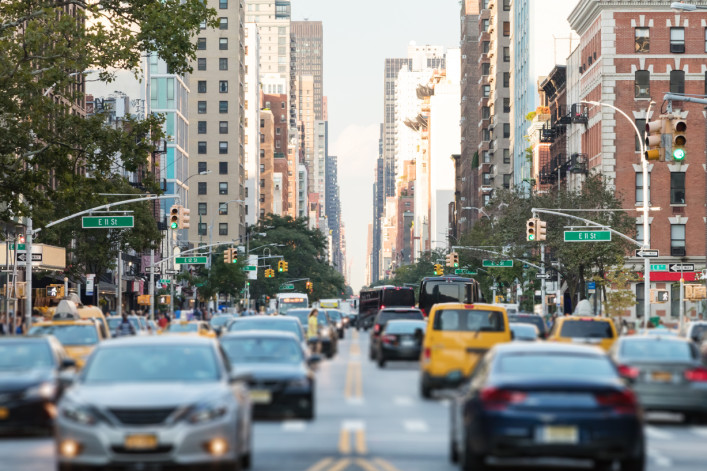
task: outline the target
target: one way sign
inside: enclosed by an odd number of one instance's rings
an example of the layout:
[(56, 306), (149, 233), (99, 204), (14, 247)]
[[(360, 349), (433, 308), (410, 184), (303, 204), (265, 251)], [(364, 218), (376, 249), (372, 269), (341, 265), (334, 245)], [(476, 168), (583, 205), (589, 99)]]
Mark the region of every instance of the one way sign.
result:
[[(26, 263), (27, 261), (27, 253), (25, 252), (18, 252), (17, 254), (17, 258), (18, 262), (22, 262)], [(41, 262), (42, 260), (42, 253), (32, 253), (32, 262)]]
[(694, 264), (680, 264), (677, 263), (673, 264), (669, 264), (669, 271), (672, 272), (693, 272), (695, 268)]

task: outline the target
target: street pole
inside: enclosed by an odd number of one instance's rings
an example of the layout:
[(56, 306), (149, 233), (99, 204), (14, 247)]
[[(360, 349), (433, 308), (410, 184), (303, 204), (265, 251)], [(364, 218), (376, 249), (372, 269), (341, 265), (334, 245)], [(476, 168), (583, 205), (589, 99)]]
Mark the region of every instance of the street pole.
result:
[(541, 296), (542, 314), (543, 318), (547, 313), (546, 308), (546, 281), (544, 276), (545, 274), (545, 244), (541, 244), (540, 249), (541, 247), (541, 273), (543, 277), (541, 281)]
[(26, 252), (27, 256), (26, 269), (25, 309), (25, 323), (26, 327), (25, 332), (27, 333), (30, 331), (32, 323), (32, 249), (33, 227), (32, 217), (26, 217)]
[[(174, 238), (173, 230), (170, 225), (168, 228), (168, 256), (170, 260), (167, 265), (173, 270), (174, 268), (174, 259), (172, 258), (173, 252), (173, 236)], [(174, 285), (175, 279), (170, 279), (170, 294), (169, 313), (170, 319), (174, 319)]]
[(682, 332), (684, 320), (684, 276), (682, 266), (683, 266), (681, 263), (681, 271), (679, 301), (679, 327), (678, 332)]
[(150, 320), (154, 321), (155, 299), (154, 300), (155, 294), (155, 285), (154, 274), (155, 266), (154, 268), (155, 262), (155, 256), (154, 249), (151, 249), (150, 254), (151, 259), (150, 276), (149, 294), (150, 296)]
[[(250, 307), (250, 302), (248, 285), (249, 275), (246, 275), (246, 280), (244, 283), (245, 296), (246, 304), (246, 308), (249, 309)], [(246, 250), (246, 257), (249, 261), (249, 232), (248, 228), (249, 228), (247, 221), (245, 224)]]
[(560, 316), (563, 314), (562, 305), (563, 305), (562, 301), (561, 284), (560, 261), (558, 257), (557, 264), (557, 276), (556, 297), (557, 315)]
[(122, 306), (122, 251), (120, 248), (118, 252), (117, 273), (117, 303), (116, 312), (117, 316), (122, 316), (123, 309)]

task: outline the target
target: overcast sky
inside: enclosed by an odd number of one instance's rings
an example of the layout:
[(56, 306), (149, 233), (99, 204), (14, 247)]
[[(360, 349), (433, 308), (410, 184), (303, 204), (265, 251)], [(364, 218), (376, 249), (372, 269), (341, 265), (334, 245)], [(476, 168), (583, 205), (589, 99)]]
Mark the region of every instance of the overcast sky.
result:
[[(341, 192), (342, 218), (346, 227), (347, 259), (351, 266), (351, 286), (357, 292), (365, 282), (367, 232), (368, 224), (372, 222), (372, 189), (375, 161), (378, 155), (379, 126), (383, 117), (383, 89), (384, 59), (390, 57), (406, 57), (408, 43), (441, 45), (448, 48), (459, 47), (460, 23), (460, 0), (359, 0), (355, 2), (345, 2), (334, 0), (292, 0), (292, 20), (319, 20), (323, 22), (324, 40), (324, 93), (328, 98), (329, 136), (329, 154), (338, 156), (339, 167), (338, 174)], [(574, 4), (577, 0), (538, 0), (543, 6), (543, 10), (554, 11), (553, 4)], [(564, 22), (567, 14), (554, 14), (560, 22)], [(556, 24), (544, 15), (544, 24)]]

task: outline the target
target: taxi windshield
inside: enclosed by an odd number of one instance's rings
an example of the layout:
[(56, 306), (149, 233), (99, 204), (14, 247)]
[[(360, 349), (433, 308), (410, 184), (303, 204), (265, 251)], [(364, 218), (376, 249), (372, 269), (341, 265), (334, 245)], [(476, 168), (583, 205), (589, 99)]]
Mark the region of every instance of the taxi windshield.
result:
[(87, 324), (83, 325), (77, 324), (52, 324), (50, 325), (40, 325), (33, 327), (29, 334), (34, 335), (53, 335), (64, 345), (74, 346), (93, 345), (99, 342), (98, 331), (94, 325)]
[(589, 320), (574, 320), (566, 319), (562, 325), (560, 333), (560, 336), (566, 338), (613, 338), (613, 333), (609, 322)]
[(503, 314), (499, 311), (477, 310), (455, 309), (446, 309), (437, 312), (434, 319), (433, 329), (439, 331), (468, 331), (473, 332), (477, 331), (486, 332), (504, 332), (504, 327)]
[(198, 324), (187, 323), (181, 324), (183, 323), (172, 323), (167, 327), (166, 331), (179, 333), (186, 332), (198, 332)]
[(221, 340), (221, 344), (230, 362), (234, 364), (243, 363), (274, 363), (297, 364), (303, 361), (302, 347), (293, 339), (267, 338), (225, 338)]
[(24, 370), (40, 368), (47, 368), (51, 367), (53, 362), (50, 349), (47, 343), (33, 342), (11, 342), (13, 343), (0, 344), (0, 371), (17, 370)]

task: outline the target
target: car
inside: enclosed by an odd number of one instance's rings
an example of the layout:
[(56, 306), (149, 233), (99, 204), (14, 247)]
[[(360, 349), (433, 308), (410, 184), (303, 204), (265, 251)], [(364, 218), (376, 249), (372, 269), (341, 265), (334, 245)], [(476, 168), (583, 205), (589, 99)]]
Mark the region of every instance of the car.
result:
[(536, 314), (528, 313), (522, 313), (518, 313), (508, 314), (508, 319), (510, 323), (522, 323), (535, 325), (538, 330), (539, 335), (538, 335), (540, 339), (547, 339), (547, 328), (544, 319), (540, 316)]
[(419, 360), (422, 349), (422, 343), (427, 325), (427, 322), (423, 320), (390, 320), (384, 326), (377, 344), (377, 351), (375, 356), (379, 367), (383, 369), (388, 361), (415, 361)]
[(355, 313), (350, 313), (345, 316), (347, 320), (346, 327), (350, 328), (356, 325), (357, 321), (357, 314)]
[(387, 322), (394, 319), (421, 320), (425, 319), (421, 310), (414, 308), (386, 308), (378, 311), (378, 312), (374, 319), (370, 336), (369, 349), (369, 357), (372, 361), (376, 359), (376, 354), (381, 333)]
[(460, 390), (451, 402), (450, 459), (454, 462), (460, 461), (462, 471), (483, 471), (487, 469), (487, 458), (522, 458), (529, 465), (533, 458), (564, 458), (594, 460), (596, 469), (612, 469), (613, 461), (620, 461), (622, 471), (644, 471), (646, 452), (642, 410), (635, 395), (618, 374), (616, 367), (602, 350), (594, 346), (539, 342), (499, 344), (493, 347), (479, 364), (470, 380)]
[(81, 369), (90, 355), (98, 344), (103, 340), (100, 326), (96, 320), (89, 320), (57, 321), (37, 323), (33, 325), (29, 333), (31, 336), (53, 335), (62, 345), (68, 356), (74, 360), (78, 369)]
[[(135, 335), (146, 335), (148, 334), (147, 330), (143, 328), (143, 325), (139, 317), (135, 315), (129, 315), (126, 317), (135, 330)], [(116, 330), (122, 321), (122, 316), (108, 316), (106, 320), (113, 336), (117, 336)]]
[(193, 335), (197, 335), (209, 338), (216, 338), (216, 333), (211, 328), (207, 322), (203, 321), (185, 321), (179, 322), (173, 321), (166, 326), (162, 331), (162, 334)]
[(22, 337), (4, 337), (0, 338), (0, 434), (32, 433), (37, 432), (53, 434), (53, 423), (56, 413), (55, 406), (65, 387), (61, 374), (75, 368), (75, 361), (69, 357), (57, 339), (52, 336)]
[(255, 330), (264, 331), (280, 331), (292, 333), (297, 337), (298, 341), (306, 347), (306, 343), (303, 329), (299, 319), (293, 316), (252, 316), (248, 317), (236, 318), (231, 321), (224, 333), (229, 332), (234, 332)]
[(696, 343), (700, 343), (704, 334), (707, 333), (707, 321), (691, 321), (686, 325), (685, 332), (685, 336), (690, 339)]
[(235, 318), (231, 315), (225, 314), (227, 315), (215, 315), (209, 320), (209, 324), (214, 332), (215, 332), (217, 336), (221, 335), (227, 327), (230, 322)]
[(702, 361), (699, 349), (690, 339), (649, 334), (623, 337), (618, 340), (610, 351), (613, 360), (618, 366), (620, 374), (629, 381), (632, 388), (644, 409), (683, 413), (687, 419), (699, 422), (707, 420), (707, 369)]
[(496, 305), (482, 304), (436, 303), (429, 314), (428, 326), (424, 339), (421, 361), (420, 392), (423, 398), (430, 398), (433, 390), (458, 387), (470, 376), (479, 360), (490, 348), (499, 343), (510, 342), (512, 337), (505, 308)]
[(311, 309), (307, 308), (292, 308), (287, 310), (285, 314), (280, 313), (280, 316), (285, 317), (294, 317), (299, 320), (303, 330), (303, 334), (306, 336), (307, 327), (308, 323), (308, 319)]
[(315, 378), (312, 368), (320, 359), (318, 355), (307, 356), (306, 351), (295, 334), (282, 331), (268, 331), (251, 330), (235, 332), (230, 331), (223, 334), (219, 341), (235, 372), (241, 371), (249, 376), (250, 395), (253, 405), (254, 418), (297, 418), (312, 420), (315, 416)]
[(514, 341), (529, 341), (533, 342), (539, 340), (539, 334), (538, 330), (536, 326), (532, 324), (522, 323), (517, 323), (511, 322), (510, 326)]
[[(318, 310), (318, 317), (319, 331), (320, 335), (318, 339), (321, 346), (321, 352), (328, 358), (332, 358), (338, 352), (338, 334), (336, 330), (336, 326), (332, 323), (326, 311), (322, 310)], [(308, 326), (308, 319), (311, 309), (300, 309), (294, 308), (286, 311), (285, 317), (290, 316), (295, 317), (299, 319), (306, 337)]]
[(335, 326), (338, 334), (338, 338), (343, 340), (344, 336), (344, 332), (345, 326), (344, 321), (344, 317), (341, 311), (334, 309), (325, 309), (330, 319)]
[(59, 471), (88, 467), (116, 467), (138, 469), (149, 467), (185, 467), (189, 469), (238, 469), (239, 464), (250, 468), (252, 444), (251, 406), (247, 388), (248, 376), (230, 373), (230, 364), (214, 339), (193, 336), (129, 336), (102, 343), (59, 402), (55, 435)]
[(618, 336), (613, 320), (607, 317), (565, 316), (557, 318), (548, 336), (548, 341), (559, 342), (583, 343), (598, 346), (608, 352)]

